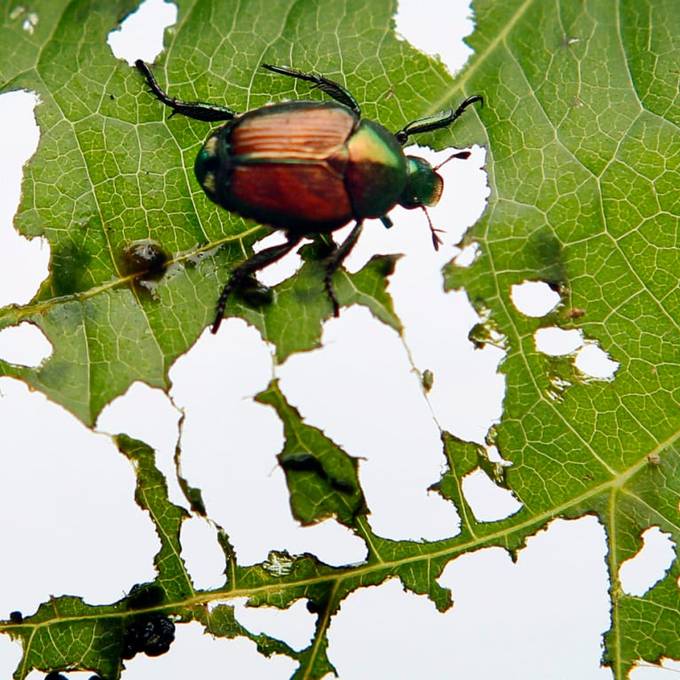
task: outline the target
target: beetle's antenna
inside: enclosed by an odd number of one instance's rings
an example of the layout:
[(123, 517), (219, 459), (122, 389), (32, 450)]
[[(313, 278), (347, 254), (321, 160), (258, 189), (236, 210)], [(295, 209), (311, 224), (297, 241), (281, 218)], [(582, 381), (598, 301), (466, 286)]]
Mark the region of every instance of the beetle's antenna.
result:
[(472, 153), (468, 151), (459, 152), (455, 153), (450, 156), (444, 161), (433, 168), (436, 171), (440, 169), (444, 165), (453, 159), (458, 159), (465, 160), (469, 158)]
[(439, 246), (443, 244), (443, 242), (437, 233), (443, 233), (443, 230), (437, 229), (434, 226), (432, 222), (428, 212), (425, 206), (421, 205), (421, 209), (422, 209), (426, 216), (431, 233), (433, 245), (435, 251), (439, 251)]

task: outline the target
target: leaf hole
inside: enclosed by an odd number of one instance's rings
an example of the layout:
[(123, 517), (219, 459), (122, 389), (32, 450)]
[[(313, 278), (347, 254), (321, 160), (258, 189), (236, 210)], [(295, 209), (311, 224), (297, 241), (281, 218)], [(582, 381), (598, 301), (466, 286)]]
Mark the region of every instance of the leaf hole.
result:
[(478, 468), (463, 478), (462, 485), (463, 493), (476, 519), (480, 521), (497, 521), (508, 517), (519, 511), (522, 505), (509, 490), (499, 487), (480, 469)]
[(525, 281), (520, 284), (516, 284), (511, 287), (511, 298), (514, 305), (522, 314), (531, 317), (540, 317), (544, 316), (554, 309), (560, 301), (561, 296), (546, 283), (541, 281)]
[[(299, 247), (296, 247), (284, 257), (256, 273), (257, 279), (266, 286), (272, 287), (277, 285), (294, 275), (302, 267), (302, 258), (298, 253)], [(282, 244), (287, 240), (284, 232), (280, 230), (276, 230), (264, 238), (256, 242), (253, 246), (253, 252), (259, 252), (266, 248)]]
[(593, 341), (587, 341), (578, 353), (575, 359), (575, 365), (581, 372), (593, 378), (607, 380), (613, 378), (616, 372), (619, 367), (619, 363), (609, 358), (609, 355), (603, 350)]
[[(372, 529), (384, 537), (404, 540), (437, 539), (450, 536), (460, 523), (453, 506), (436, 494), (428, 494), (426, 490), (441, 473), (441, 438), (427, 403), (423, 398), (421, 382), (413, 371), (398, 334), (373, 318), (366, 308), (351, 307), (343, 311), (340, 317), (324, 324), (321, 349), (292, 356), (277, 370), (282, 390), (308, 423), (319, 428), (349, 455), (362, 458), (359, 470), (360, 480), (371, 513), (370, 522)], [(437, 404), (440, 372), (438, 366), (433, 367), (437, 377), (429, 396)], [(450, 361), (444, 373), (451, 375)]]
[[(0, 95), (0, 119), (4, 121), (0, 129), (0, 176), (3, 180), (0, 219), (0, 307), (10, 304), (24, 304), (30, 301), (47, 275), (50, 252), (49, 244), (45, 238), (39, 237), (30, 240), (18, 234), (12, 225), (12, 218), (19, 204), (23, 177), (23, 166), (37, 150), (40, 133), (35, 119), (34, 110), (39, 101), (35, 92), (17, 91)], [(31, 180), (27, 180), (25, 186), (29, 188)]]
[(642, 596), (665, 576), (675, 557), (675, 545), (669, 533), (662, 532), (659, 527), (655, 526), (645, 530), (642, 534), (643, 545), (635, 556), (623, 562), (619, 570), (619, 578), (623, 592), (635, 596)]
[(461, 248), (460, 252), (455, 257), (454, 262), (457, 267), (468, 267), (472, 265), (479, 256), (481, 251), (479, 244), (474, 242)]
[(534, 334), (535, 343), (537, 351), (553, 356), (574, 355), (574, 364), (580, 372), (591, 378), (609, 380), (613, 378), (620, 364), (609, 358), (608, 354), (600, 348), (595, 340), (585, 339), (582, 332), (577, 329), (564, 329), (556, 327), (540, 328)]
[[(175, 640), (168, 654), (153, 658), (140, 654), (130, 661), (126, 661), (123, 677), (127, 680), (150, 680), (154, 678), (195, 678), (203, 675), (196, 670), (198, 665), (202, 669), (216, 669), (225, 666), (234, 670), (233, 676), (243, 678), (287, 678), (293, 675), (297, 667), (296, 661), (282, 654), (272, 654), (268, 659), (259, 651), (255, 642), (244, 637), (227, 640), (230, 622), (230, 617), (219, 613), (219, 608), (215, 608), (216, 614), (211, 617), (211, 625), (214, 630), (214, 635), (206, 634), (206, 627), (197, 621), (192, 621), (176, 626)], [(87, 675), (81, 680), (89, 680)], [(36, 680), (45, 680), (36, 676)]]
[(303, 529), (293, 518), (284, 471), (277, 465), (273, 452), (281, 450), (284, 442), (282, 422), (271, 407), (255, 402), (251, 397), (267, 388), (272, 376), (271, 346), (264, 342), (258, 332), (240, 319), (227, 318), (216, 336), (206, 329), (193, 348), (177, 360), (170, 371), (172, 402), (184, 411), (185, 418), (182, 430), (182, 472), (188, 483), (200, 489), (211, 518), (219, 524), (229, 527), (229, 537), (241, 563), (249, 564), (265, 559), (272, 546), (287, 546), (294, 553), (312, 552), (328, 564), (345, 564), (366, 559), (366, 546), (362, 539), (332, 519)]
[(572, 353), (582, 346), (584, 341), (581, 331), (574, 329), (567, 330), (556, 327), (539, 328), (534, 335), (536, 349), (540, 352), (553, 356), (558, 356)]
[(222, 587), (225, 582), (225, 556), (217, 540), (217, 533), (214, 526), (201, 517), (189, 517), (182, 523), (180, 533), (181, 555), (191, 577), (192, 582), (197, 589), (212, 589)]
[(488, 458), (492, 463), (496, 463), (504, 467), (510, 467), (513, 463), (502, 457), (502, 456), (497, 446), (493, 445), (485, 445), (486, 454)]
[[(0, 488), (5, 506), (16, 510), (3, 529), (4, 554), (17, 556), (4, 564), (0, 600), (5, 603), (5, 611), (16, 609), (31, 615), (47, 595), (77, 592), (91, 604), (116, 601), (135, 580), (154, 580), (153, 557), (158, 548), (158, 540), (150, 522), (133, 502), (135, 480), (132, 468), (115, 449), (108, 437), (94, 433), (62, 408), (16, 379), (0, 378), (0, 421), (2, 425), (4, 465)], [(92, 568), (92, 555), (105, 555), (112, 545), (124, 546), (116, 560), (116, 569), (103, 578), (100, 571)], [(45, 568), (46, 555), (54, 556), (49, 569)]]
[(174, 3), (166, 2), (162, 0), (145, 0), (139, 6), (137, 10), (130, 14), (120, 23), (119, 27), (109, 33), (107, 41), (115, 57), (126, 61), (132, 66), (137, 58), (149, 62), (153, 62), (163, 49), (163, 35), (166, 28), (173, 25), (177, 19), (177, 7)]
[(124, 394), (116, 398), (103, 409), (96, 422), (96, 431), (113, 434), (123, 432), (145, 442), (156, 451), (156, 464), (168, 481), (168, 492), (171, 502), (186, 507), (187, 502), (178, 485), (173, 457), (177, 440), (179, 413), (168, 397), (161, 389), (153, 388), (139, 381), (135, 381)]
[(659, 664), (652, 664), (646, 661), (639, 660), (634, 664), (629, 676), (629, 680), (671, 680), (678, 676), (669, 674), (671, 673), (680, 674), (680, 661), (664, 657), (662, 657)]
[[(472, 49), (462, 40), (473, 31), (474, 25), (469, 4), (465, 2), (442, 3), (437, 0), (421, 0), (417, 2), (399, 2), (395, 20), (396, 33), (427, 54), (437, 55), (452, 73), (459, 71), (465, 64), (472, 53)], [(429, 13), (436, 14), (437, 20), (433, 22), (423, 21), (422, 17)]]
[(247, 607), (247, 598), (239, 598), (228, 602), (233, 606), (237, 620), (252, 633), (257, 634), (263, 633), (285, 642), (298, 652), (308, 645), (314, 634), (316, 617), (308, 612), (306, 605), (306, 600), (299, 600), (283, 610), (276, 607)]
[(0, 333), (0, 359), (15, 364), (31, 367), (37, 367), (51, 355), (53, 351), (52, 345), (39, 327), (31, 323), (25, 322), (16, 326), (3, 329)]

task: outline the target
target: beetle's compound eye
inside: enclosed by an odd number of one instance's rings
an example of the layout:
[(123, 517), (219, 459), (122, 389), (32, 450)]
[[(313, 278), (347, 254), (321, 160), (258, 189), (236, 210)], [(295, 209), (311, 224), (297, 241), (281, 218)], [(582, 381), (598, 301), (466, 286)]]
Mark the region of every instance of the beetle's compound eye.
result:
[(406, 184), (398, 202), (404, 207), (410, 209), (426, 206), (432, 207), (439, 202), (443, 189), (443, 179), (432, 167), (429, 162), (419, 157), (407, 156), (407, 173)]
[(215, 194), (216, 190), (216, 178), (220, 163), (218, 148), (219, 139), (217, 134), (213, 134), (207, 140), (197, 156), (195, 163), (195, 173), (198, 180), (205, 191), (211, 196)]

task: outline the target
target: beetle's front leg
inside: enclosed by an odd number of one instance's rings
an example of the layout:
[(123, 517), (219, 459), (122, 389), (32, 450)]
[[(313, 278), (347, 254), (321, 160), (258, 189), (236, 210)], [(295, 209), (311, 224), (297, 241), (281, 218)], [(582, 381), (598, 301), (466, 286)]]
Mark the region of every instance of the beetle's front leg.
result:
[(341, 243), (325, 261), (325, 273), (324, 282), (325, 288), (332, 304), (335, 318), (339, 316), (339, 304), (333, 288), (332, 281), (333, 275), (342, 264), (355, 245), (361, 233), (363, 225), (362, 221), (357, 221), (356, 225), (343, 243)]
[(217, 333), (222, 320), (229, 295), (255, 273), (283, 257), (303, 239), (301, 235), (288, 233), (286, 242), (263, 250), (255, 254), (249, 259), (234, 269), (228, 282), (224, 287), (217, 303), (215, 319), (211, 328), (213, 334)]
[(152, 94), (164, 104), (172, 109), (173, 113), (179, 113), (191, 118), (207, 122), (223, 121), (233, 119), (237, 114), (229, 108), (200, 102), (186, 102), (171, 97), (164, 91), (159, 86), (152, 72), (146, 63), (141, 60), (136, 60), (135, 65), (145, 78)]

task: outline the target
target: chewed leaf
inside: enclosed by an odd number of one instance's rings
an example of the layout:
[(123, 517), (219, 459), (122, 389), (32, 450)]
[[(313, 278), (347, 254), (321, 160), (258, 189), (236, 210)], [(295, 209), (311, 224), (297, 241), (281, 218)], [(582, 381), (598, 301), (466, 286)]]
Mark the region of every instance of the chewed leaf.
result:
[(278, 460), (286, 475), (293, 514), (302, 524), (309, 524), (334, 516), (343, 524), (354, 526), (359, 515), (365, 515), (368, 511), (358, 478), (358, 461), (340, 449), (319, 430), (304, 423), (298, 412), (287, 403), (276, 382), (272, 382), (267, 391), (257, 394), (257, 401), (274, 406), (283, 423), (286, 440), (283, 451), (278, 455)]
[[(476, 0), (472, 59), (455, 81), (439, 61), (419, 53), (395, 34), (392, 18), (397, 2), (257, 0), (229, 3), (178, 0), (178, 22), (165, 36), (165, 51), (154, 66), (160, 85), (173, 96), (247, 112), (275, 101), (328, 98), (326, 91), (260, 69), (261, 61), (322, 73), (354, 93), (365, 118), (396, 131), (455, 107), (467, 97), (484, 97), (485, 107), (471, 107), (453, 128), (420, 131), (422, 142), (435, 148), (485, 146), (490, 195), (486, 212), (464, 237), (477, 255), (467, 266), (447, 265), (445, 288), (462, 289), (482, 316), (467, 335), (475, 346), (500, 348), (506, 387), (502, 416), (481, 446), (441, 432), (441, 473), (423, 484), (454, 505), (461, 523), (441, 540), (391, 540), (375, 534), (360, 477), (361, 465), (291, 406), (275, 380), (256, 399), (273, 407), (285, 433), (283, 450), (271, 450), (271, 464), (285, 471), (293, 514), (305, 526), (336, 518), (366, 544), (365, 560), (331, 567), (312, 554), (276, 544), (260, 563), (241, 565), (228, 516), (216, 533), (225, 563), (223, 586), (197, 590), (181, 555), (180, 528), (189, 511), (173, 503), (151, 446), (121, 434), (115, 441), (136, 470), (136, 502), (148, 515), (160, 539), (155, 580), (132, 589), (116, 603), (93, 606), (74, 596), (52, 597), (31, 616), (13, 612), (0, 628), (25, 646), (15, 677), (22, 680), (33, 670), (86, 670), (117, 680), (129, 653), (165, 651), (180, 624), (194, 620), (216, 637), (251, 639), (262, 655), (281, 654), (297, 663), (296, 678), (321, 678), (335, 671), (328, 632), (346, 599), (360, 589), (394, 580), (446, 612), (456, 597), (439, 580), (453, 559), (491, 546), (517, 557), (531, 536), (554, 519), (596, 515), (607, 534), (611, 613), (603, 657), (617, 680), (623, 680), (636, 662), (680, 656), (679, 528), (680, 437), (680, 203), (677, 6), (673, 0), (574, 3)], [(21, 379), (91, 426), (105, 405), (137, 380), (169, 392), (168, 370), (213, 320), (220, 289), (268, 230), (210, 203), (193, 175), (194, 161), (212, 126), (180, 115), (171, 117), (136, 70), (113, 56), (105, 38), (137, 4), (129, 0), (102, 3), (34, 1), (29, 7), (12, 2), (0, 20), (0, 91), (30, 89), (40, 99), (35, 111), (41, 134), (38, 150), (26, 166), (15, 227), (22, 236), (46, 238), (51, 254), (49, 275), (31, 303), (0, 308), (0, 330), (26, 321), (40, 328), (52, 350), (43, 362), (0, 361), (0, 375)], [(273, 374), (291, 354), (320, 347), (323, 325), (334, 311), (325, 290), (324, 260), (329, 254), (328, 234), (311, 234), (314, 242), (301, 246), (301, 270), (270, 290), (253, 280), (229, 300), (225, 313), (245, 319), (272, 346)], [(359, 273), (336, 272), (334, 282), (341, 310), (358, 303), (397, 333), (416, 375), (423, 377), (417, 398), (434, 399), (461, 386), (437, 366), (436, 379), (413, 360), (388, 290), (397, 255), (376, 255)], [(249, 631), (228, 601), (242, 598), (252, 607), (288, 607), (303, 600), (315, 622), (314, 638), (300, 651), (271, 635)], [(631, 595), (619, 586), (620, 567), (638, 552), (644, 532), (653, 526), (663, 532), (676, 554), (642, 595)], [(569, 358), (539, 352), (536, 333), (547, 328), (574, 330), (613, 362), (603, 374), (577, 370)], [(486, 522), (474, 515), (462, 484), (477, 468), (489, 487), (517, 500), (515, 514)], [(192, 510), (210, 522), (210, 505), (188, 474), (178, 480)], [(512, 293), (529, 282), (550, 291), (549, 303), (525, 308)], [(435, 340), (448, 349), (451, 338), (440, 332)], [(418, 441), (407, 465), (418, 465)], [(320, 404), (330, 403), (331, 395), (320, 389)]]

